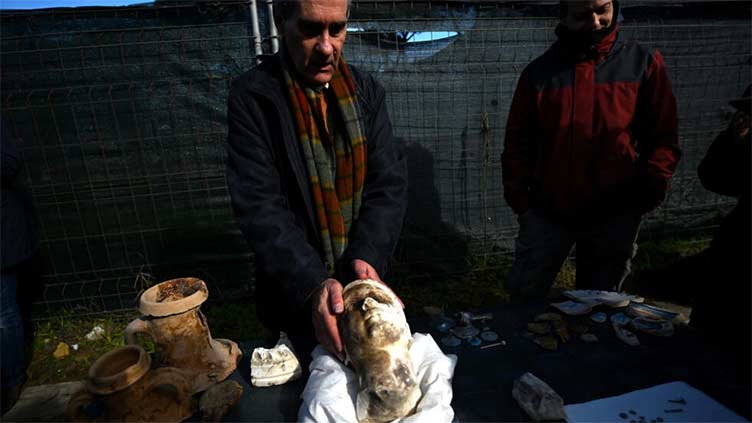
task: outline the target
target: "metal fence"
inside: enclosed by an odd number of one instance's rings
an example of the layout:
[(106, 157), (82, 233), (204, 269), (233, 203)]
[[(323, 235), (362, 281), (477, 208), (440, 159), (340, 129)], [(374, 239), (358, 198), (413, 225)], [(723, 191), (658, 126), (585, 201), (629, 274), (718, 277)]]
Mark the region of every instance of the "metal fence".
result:
[[(255, 50), (249, 1), (219, 2), (159, 2), (151, 6), (73, 9), (1, 13), (2, 118), (17, 137), (24, 159), (27, 184), (35, 200), (41, 227), (46, 286), (40, 302), (49, 313), (61, 306), (82, 307), (89, 312), (130, 308), (145, 279), (190, 275), (208, 280), (214, 298), (235, 298), (252, 293), (252, 260), (232, 217), (224, 177), (225, 103), (231, 79), (255, 65)], [(462, 273), (473, 258), (509, 255), (517, 224), (502, 195), (500, 160), (509, 105), (520, 70), (554, 41), (556, 7), (543, 2), (355, 1), (345, 52), (349, 62), (373, 72), (387, 89), (389, 109), (397, 136), (407, 144), (410, 178), (409, 214), (396, 258), (400, 275)], [(752, 52), (749, 2), (716, 3), (636, 3), (624, 8), (623, 34), (658, 49), (664, 54), (678, 102), (683, 157), (664, 206), (649, 216), (646, 233), (696, 228), (729, 206), (729, 200), (710, 194), (701, 188), (694, 171), (714, 136), (727, 124), (731, 110), (726, 104), (750, 82)], [(267, 4), (257, 4), (263, 51), (271, 52)]]

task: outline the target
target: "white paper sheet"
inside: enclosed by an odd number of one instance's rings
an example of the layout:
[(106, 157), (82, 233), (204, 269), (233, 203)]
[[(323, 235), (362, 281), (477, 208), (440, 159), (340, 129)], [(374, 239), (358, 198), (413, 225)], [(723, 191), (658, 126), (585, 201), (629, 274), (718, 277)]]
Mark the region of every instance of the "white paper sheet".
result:
[[(622, 422), (639, 421), (642, 416), (645, 422), (657, 421), (670, 422), (742, 422), (747, 421), (700, 391), (683, 382), (669, 383), (612, 397), (592, 401), (580, 404), (566, 405), (564, 408), (567, 415), (567, 421), (571, 423), (590, 422)], [(686, 405), (669, 401), (684, 399)], [(667, 410), (678, 410), (682, 412), (667, 412)]]

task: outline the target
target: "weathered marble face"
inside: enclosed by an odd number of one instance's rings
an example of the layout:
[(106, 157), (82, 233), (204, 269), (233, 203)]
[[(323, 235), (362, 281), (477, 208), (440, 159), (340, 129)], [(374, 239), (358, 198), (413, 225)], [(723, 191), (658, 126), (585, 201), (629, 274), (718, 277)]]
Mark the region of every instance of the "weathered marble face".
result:
[(381, 284), (372, 280), (357, 280), (347, 285), (343, 291), (344, 311), (338, 322), (346, 354), (359, 378), (359, 388), (356, 406), (357, 416), (360, 422), (384, 422), (408, 415), (413, 411), (421, 395), (409, 353), (412, 340), (411, 333), (401, 306), (396, 296)]

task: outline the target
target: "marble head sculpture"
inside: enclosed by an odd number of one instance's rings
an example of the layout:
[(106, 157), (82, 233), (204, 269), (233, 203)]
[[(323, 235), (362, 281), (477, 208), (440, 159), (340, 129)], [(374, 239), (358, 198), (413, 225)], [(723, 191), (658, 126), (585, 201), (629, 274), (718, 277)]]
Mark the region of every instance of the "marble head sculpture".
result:
[(387, 422), (412, 413), (421, 395), (409, 352), (412, 341), (412, 336), (402, 308), (396, 295), (382, 284), (372, 280), (357, 280), (347, 285), (343, 291), (344, 311), (338, 322), (346, 354), (359, 378), (359, 388), (356, 403), (357, 418), (361, 422)]

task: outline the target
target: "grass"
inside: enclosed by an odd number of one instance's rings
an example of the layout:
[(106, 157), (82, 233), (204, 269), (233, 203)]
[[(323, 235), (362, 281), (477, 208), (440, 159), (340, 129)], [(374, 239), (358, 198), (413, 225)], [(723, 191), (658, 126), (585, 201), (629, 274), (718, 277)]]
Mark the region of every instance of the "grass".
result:
[[(33, 356), (28, 372), (29, 386), (84, 379), (88, 369), (96, 358), (110, 350), (124, 345), (123, 331), (126, 325), (140, 314), (135, 311), (103, 315), (83, 315), (64, 310), (54, 317), (37, 324), (33, 347)], [(431, 305), (450, 310), (481, 310), (509, 300), (503, 286), (512, 261), (511, 255), (505, 252), (469, 253), (462, 271), (451, 274), (436, 272), (411, 273), (406, 268), (398, 269), (393, 286), (405, 304), (408, 315), (420, 313), (424, 305)], [(706, 233), (693, 233), (662, 239), (641, 241), (631, 274), (625, 284), (626, 290), (640, 293), (640, 275), (644, 272), (665, 267), (683, 257), (697, 253), (708, 247), (710, 235)], [(240, 341), (274, 337), (256, 320), (254, 299), (247, 299), (242, 302), (208, 302), (202, 306), (213, 337), (230, 339)], [(575, 262), (567, 259), (556, 279), (552, 293), (575, 287)], [(52, 355), (59, 342), (78, 345), (78, 351), (71, 348), (69, 356), (57, 359)], [(104, 337), (93, 341), (86, 340), (85, 335), (97, 325), (104, 329)], [(155, 347), (149, 339), (142, 339), (148, 351)]]
[[(129, 320), (138, 316), (137, 312), (123, 313), (97, 317), (78, 316), (69, 311), (64, 311), (55, 317), (36, 325), (35, 335), (32, 345), (33, 352), (30, 366), (27, 368), (28, 385), (35, 385), (82, 379), (86, 377), (88, 369), (99, 356), (115, 348), (125, 345), (123, 331)], [(52, 354), (60, 343), (68, 344), (70, 355), (56, 359)], [(89, 341), (86, 336), (96, 325), (104, 329), (103, 337)], [(77, 350), (72, 347), (77, 345)]]

